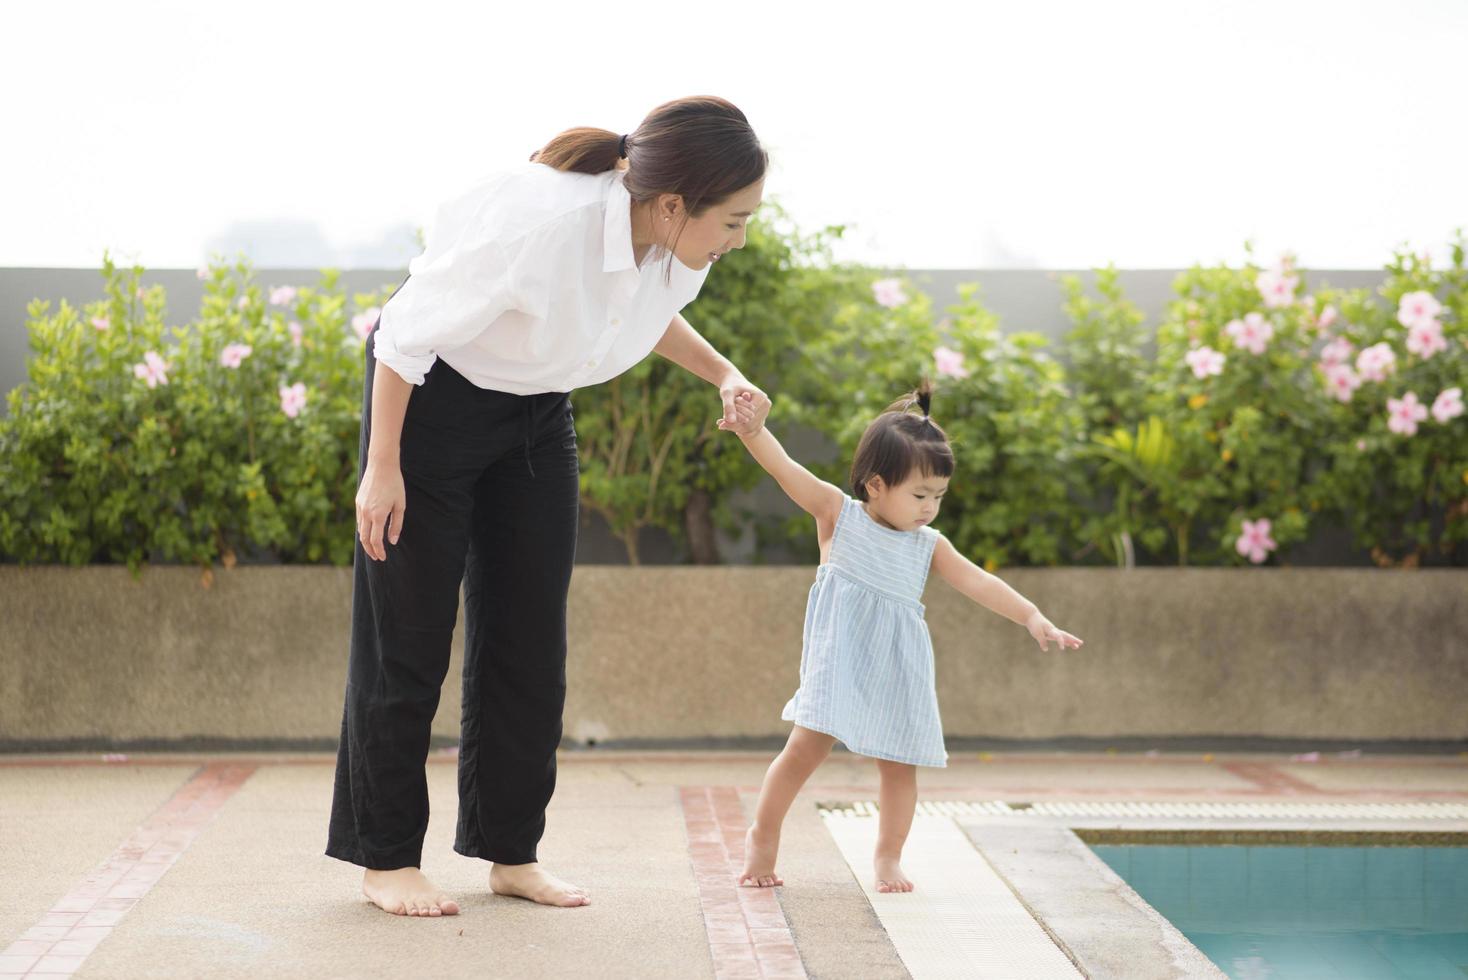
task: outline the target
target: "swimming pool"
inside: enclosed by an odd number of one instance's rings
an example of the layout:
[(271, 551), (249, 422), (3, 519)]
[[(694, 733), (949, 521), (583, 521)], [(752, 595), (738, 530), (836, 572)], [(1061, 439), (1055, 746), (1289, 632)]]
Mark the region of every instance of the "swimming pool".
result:
[(1234, 980), (1362, 980), (1366, 978), (1461, 979), (1468, 975), (1468, 846), (1280, 846), (1121, 844), (1091, 843), (1091, 850)]

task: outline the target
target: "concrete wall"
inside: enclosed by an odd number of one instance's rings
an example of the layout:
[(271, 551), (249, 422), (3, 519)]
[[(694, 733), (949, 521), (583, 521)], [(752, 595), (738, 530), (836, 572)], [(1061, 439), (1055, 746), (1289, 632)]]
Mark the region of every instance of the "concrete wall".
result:
[[(1347, 569), (1014, 569), (1003, 577), (1088, 644), (1080, 651), (1041, 653), (1024, 632), (934, 581), (927, 597), (945, 729), (953, 738), (1183, 738), (1204, 736), (1344, 740), (1468, 740), (1468, 570), (1393, 572)], [(322, 567), (240, 568), (218, 572), (212, 589), (202, 589), (197, 569), (155, 567), (135, 581), (123, 568), (0, 568), (0, 749), (150, 740), (333, 741), (338, 732), (349, 623), (350, 571)], [(769, 738), (789, 731), (779, 712), (796, 686), (809, 568), (623, 568), (578, 566), (572, 584), (567, 739), (577, 743)], [(458, 638), (434, 733), (451, 739), (457, 732), (460, 654)]]

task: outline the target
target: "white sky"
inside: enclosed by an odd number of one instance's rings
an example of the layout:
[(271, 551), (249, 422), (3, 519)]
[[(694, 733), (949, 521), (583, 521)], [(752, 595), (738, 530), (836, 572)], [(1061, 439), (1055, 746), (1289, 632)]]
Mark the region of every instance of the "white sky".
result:
[(327, 245), (307, 263), (321, 265), (429, 219), (436, 203), (482, 173), (522, 160), (559, 130), (578, 124), (629, 132), (656, 103), (687, 94), (719, 93), (744, 109), (775, 160), (766, 188), (806, 228), (841, 222), (851, 227), (841, 257), (916, 268), (1170, 266), (1239, 258), (1249, 237), (1266, 259), (1291, 248), (1308, 268), (1378, 268), (1400, 242), (1441, 255), (1454, 228), (1468, 225), (1467, 3), (1462, 0), (1166, 2), (800, 2), (683, 3), (479, 2), (182, 2), (51, 0), (6, 5), (0, 67), (5, 143), (0, 159), (0, 266), (97, 266), (104, 248), (153, 268), (197, 266), (211, 241), (237, 222), (317, 225)]

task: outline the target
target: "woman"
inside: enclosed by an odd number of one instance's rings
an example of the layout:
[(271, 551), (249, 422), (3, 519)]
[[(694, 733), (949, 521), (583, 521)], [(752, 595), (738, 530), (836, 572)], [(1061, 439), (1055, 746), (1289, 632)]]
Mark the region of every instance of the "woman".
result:
[(565, 691), (566, 601), (577, 533), (579, 482), (570, 390), (616, 377), (654, 350), (718, 388), (727, 427), (753, 434), (763, 424), (770, 402), (680, 316), (721, 254), (745, 244), (745, 224), (761, 201), (768, 158), (742, 112), (722, 99), (698, 96), (659, 106), (628, 136), (584, 127), (563, 132), (520, 167), (495, 175), (441, 208), (424, 253), (410, 264), (410, 276), (385, 306), (367, 352), (350, 661), (327, 854), (365, 867), (364, 894), (394, 914), (437, 916), (459, 911), (418, 869), (429, 810), (424, 766), (463, 582), (466, 627), (456, 851), (491, 861), (491, 890), (561, 907), (588, 904), (586, 892), (541, 870), (535, 857), (554, 783)]

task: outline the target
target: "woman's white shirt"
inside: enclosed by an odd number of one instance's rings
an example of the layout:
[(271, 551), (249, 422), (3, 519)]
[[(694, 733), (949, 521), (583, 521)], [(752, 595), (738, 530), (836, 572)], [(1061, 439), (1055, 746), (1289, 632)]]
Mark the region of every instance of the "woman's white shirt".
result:
[(669, 253), (652, 247), (639, 269), (632, 249), (630, 199), (619, 170), (595, 175), (564, 172), (533, 162), (491, 176), (441, 207), (429, 231), (425, 251), (409, 264), (410, 278), (385, 306), (373, 340), (375, 357), (412, 384), (420, 384), (437, 358), (480, 387), (518, 394), (566, 391), (603, 382), (629, 369), (652, 351), (676, 313), (696, 298), (709, 269), (693, 270), (671, 257), (671, 281), (664, 275)]

